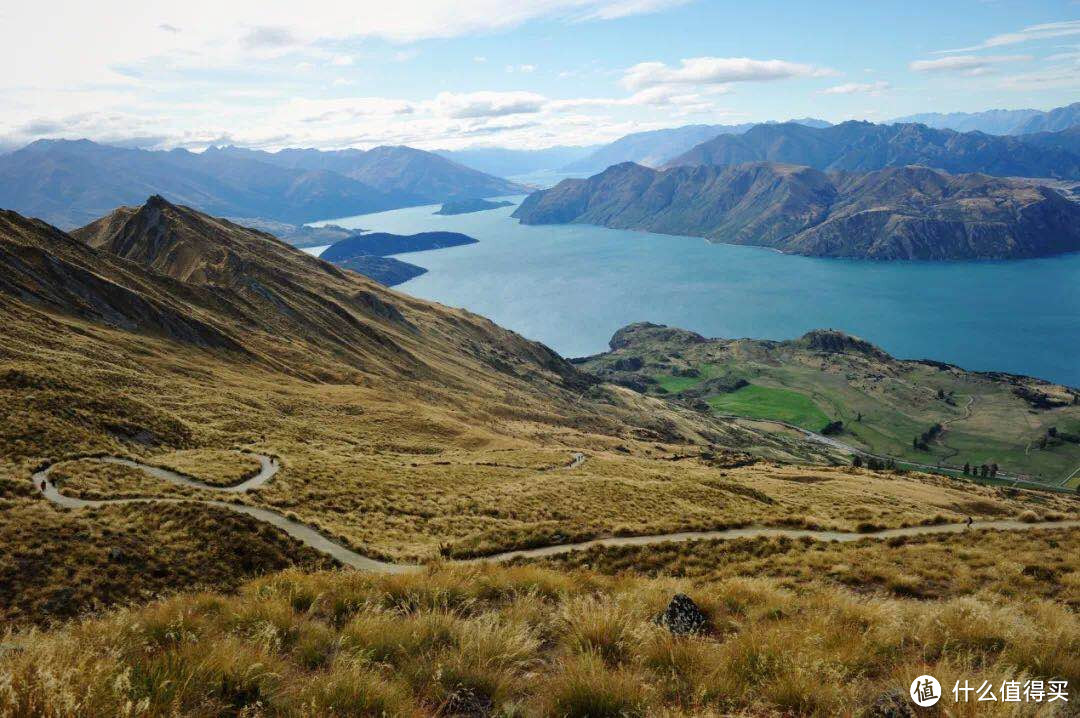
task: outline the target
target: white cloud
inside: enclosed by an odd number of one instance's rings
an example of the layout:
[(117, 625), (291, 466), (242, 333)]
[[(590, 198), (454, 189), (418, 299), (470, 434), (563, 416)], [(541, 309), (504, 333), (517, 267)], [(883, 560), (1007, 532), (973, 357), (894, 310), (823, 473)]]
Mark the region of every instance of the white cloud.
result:
[[(445, 38), (510, 29), (539, 18), (567, 22), (595, 21), (657, 11), (678, 4), (683, 0), (404, 0), (358, 3), (347, 0), (309, 0), (299, 12), (295, 3), (284, 0), (190, 0), (180, 3), (157, 0), (55, 0), (51, 2), (5, 3), (0, 30), (0, 66), (8, 69), (0, 79), (0, 89), (17, 85), (67, 87), (80, 83), (118, 81), (115, 67), (195, 58), (205, 67), (242, 65), (247, 60), (299, 48), (313, 48), (322, 43), (372, 36), (402, 43), (431, 38)], [(162, 28), (183, 29), (180, 33)]]
[(240, 39), (242, 45), (250, 49), (276, 49), (292, 47), (301, 43), (300, 38), (293, 33), (289, 28), (281, 26), (257, 26), (247, 31)]
[(909, 67), (912, 71), (930, 73), (957, 73), (972, 76), (983, 75), (991, 71), (992, 66), (1007, 63), (1029, 61), (1033, 58), (1029, 55), (1009, 55), (987, 56), (965, 55), (954, 55), (930, 60), (922, 60), (910, 62)]
[(481, 91), (468, 93), (458, 93), (442, 92), (435, 98), (434, 107), (438, 113), (451, 118), (465, 118), (498, 117), (509, 115), (538, 113), (544, 108), (548, 101), (546, 97), (536, 93), (520, 91), (504, 92)]
[(682, 60), (679, 67), (671, 67), (661, 62), (648, 62), (635, 65), (625, 71), (622, 82), (628, 89), (635, 90), (662, 85), (697, 85), (769, 81), (800, 77), (821, 76), (833, 74), (831, 70), (782, 60), (758, 60), (746, 58), (697, 57)]
[(1016, 32), (995, 35), (974, 46), (939, 51), (939, 54), (962, 53), (1023, 43), (1037, 40), (1059, 38), (1080, 35), (1080, 19), (1028, 26)]
[(691, 0), (616, 0), (611, 2), (596, 3), (584, 13), (583, 18), (591, 20), (596, 19), (608, 20), (633, 15), (650, 13), (686, 3)]
[(821, 90), (821, 94), (838, 95), (865, 94), (878, 95), (891, 88), (890, 82), (882, 81), (871, 83), (847, 83), (834, 86)]
[(1002, 78), (999, 84), (1002, 89), (1020, 91), (1033, 91), (1053, 89), (1080, 89), (1080, 60), (1073, 61), (1040, 69), (1032, 72), (1016, 74)]
[(337, 67), (350, 66), (354, 65), (354, 60), (352, 56), (346, 55), (338, 55), (331, 58), (330, 64)]

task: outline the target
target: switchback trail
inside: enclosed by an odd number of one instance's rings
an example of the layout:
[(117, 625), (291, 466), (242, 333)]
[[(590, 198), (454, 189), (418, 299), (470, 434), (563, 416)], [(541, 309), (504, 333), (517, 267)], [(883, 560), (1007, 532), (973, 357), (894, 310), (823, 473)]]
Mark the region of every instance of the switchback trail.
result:
[[(460, 563), (496, 563), (521, 558), (541, 558), (596, 547), (638, 546), (670, 542), (765, 537), (809, 538), (822, 541), (852, 542), (864, 539), (886, 539), (895, 537), (964, 532), (968, 528), (962, 523), (897, 528), (865, 533), (760, 527), (749, 527), (709, 531), (681, 532), (653, 535), (603, 538), (570, 544), (559, 544), (534, 548), (508, 551), (460, 561)], [(353, 551), (306, 525), (288, 518), (273, 510), (222, 501), (185, 498), (141, 498), (102, 500), (79, 499), (61, 494), (49, 475), (61, 461), (33, 473), (33, 484), (46, 498), (59, 506), (70, 509), (95, 508), (117, 504), (193, 502), (223, 508), (247, 515), (276, 527), (306, 545), (356, 569), (382, 573), (405, 573), (421, 570), (421, 565), (381, 561)], [(262, 464), (259, 473), (243, 482), (227, 487), (215, 486), (169, 470), (118, 457), (91, 457), (87, 460), (119, 464), (136, 468), (153, 477), (183, 486), (229, 493), (242, 493), (263, 485), (279, 471), (280, 463), (272, 457), (252, 454)], [(1080, 526), (1080, 520), (1028, 523), (1015, 520), (974, 521), (970, 530), (1003, 530), (1014, 531), (1076, 527)], [(585, 461), (585, 455), (576, 452), (568, 468), (575, 468)]]

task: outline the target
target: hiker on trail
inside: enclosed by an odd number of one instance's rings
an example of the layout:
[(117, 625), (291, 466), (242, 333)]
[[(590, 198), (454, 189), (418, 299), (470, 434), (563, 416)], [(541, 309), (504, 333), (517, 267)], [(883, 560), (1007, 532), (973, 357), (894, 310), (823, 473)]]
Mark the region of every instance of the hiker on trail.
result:
[(46, 487), (47, 485), (45, 480), (41, 480), (40, 488), (43, 493), (46, 491)]
[(973, 520), (971, 516), (968, 516), (966, 522), (965, 522), (967, 527), (970, 528), (973, 524)]

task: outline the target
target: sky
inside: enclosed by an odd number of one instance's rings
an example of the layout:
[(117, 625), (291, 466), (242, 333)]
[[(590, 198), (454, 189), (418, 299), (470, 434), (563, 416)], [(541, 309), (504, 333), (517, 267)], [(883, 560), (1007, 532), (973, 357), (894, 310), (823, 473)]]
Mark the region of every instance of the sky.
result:
[(1080, 0), (814, 0), (739, 0), (306, 0), (302, 3), (267, 0), (98, 0), (42, 0), (0, 5), (0, 147), (14, 147), (40, 138), (79, 138), (149, 148), (201, 148), (228, 143), (268, 149), (302, 146), (327, 149), (401, 143), (427, 149), (499, 146), (523, 149), (602, 143), (636, 131), (698, 123), (729, 124), (805, 117), (882, 121), (914, 113), (1026, 108), (1049, 109), (1080, 100)]

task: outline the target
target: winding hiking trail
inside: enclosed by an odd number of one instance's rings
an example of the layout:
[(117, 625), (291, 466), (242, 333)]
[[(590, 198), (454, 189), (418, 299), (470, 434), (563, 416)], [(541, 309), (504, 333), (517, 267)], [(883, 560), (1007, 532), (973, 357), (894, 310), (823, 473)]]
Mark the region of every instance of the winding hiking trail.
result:
[[(964, 532), (968, 528), (964, 523), (956, 523), (888, 529), (865, 533), (763, 527), (759, 526), (709, 531), (682, 532), (654, 535), (603, 538), (580, 542), (509, 551), (458, 561), (462, 563), (496, 563), (521, 558), (541, 558), (596, 547), (639, 546), (668, 542), (765, 537), (809, 538), (822, 541), (852, 542), (864, 539), (886, 539), (894, 537)], [(94, 508), (118, 504), (195, 502), (226, 509), (247, 515), (276, 527), (306, 545), (358, 570), (383, 573), (406, 573), (420, 570), (422, 565), (381, 561), (356, 552), (330, 539), (311, 527), (288, 518), (273, 510), (222, 501), (187, 498), (142, 498), (90, 500), (62, 495), (50, 477), (52, 471), (67, 459), (50, 465), (34, 473), (32, 479), (35, 487), (47, 499), (64, 508), (73, 509)], [(82, 457), (87, 460), (124, 465), (138, 469), (150, 476), (182, 486), (234, 494), (246, 492), (263, 485), (280, 471), (280, 462), (270, 456), (249, 454), (260, 461), (261, 468), (257, 474), (235, 485), (215, 486), (176, 472), (121, 457)], [(971, 529), (1022, 531), (1026, 530), (1079, 527), (1080, 519), (1028, 524), (1014, 519), (973, 522)], [(579, 466), (587, 460), (585, 454), (575, 453), (565, 469), (570, 470)]]

